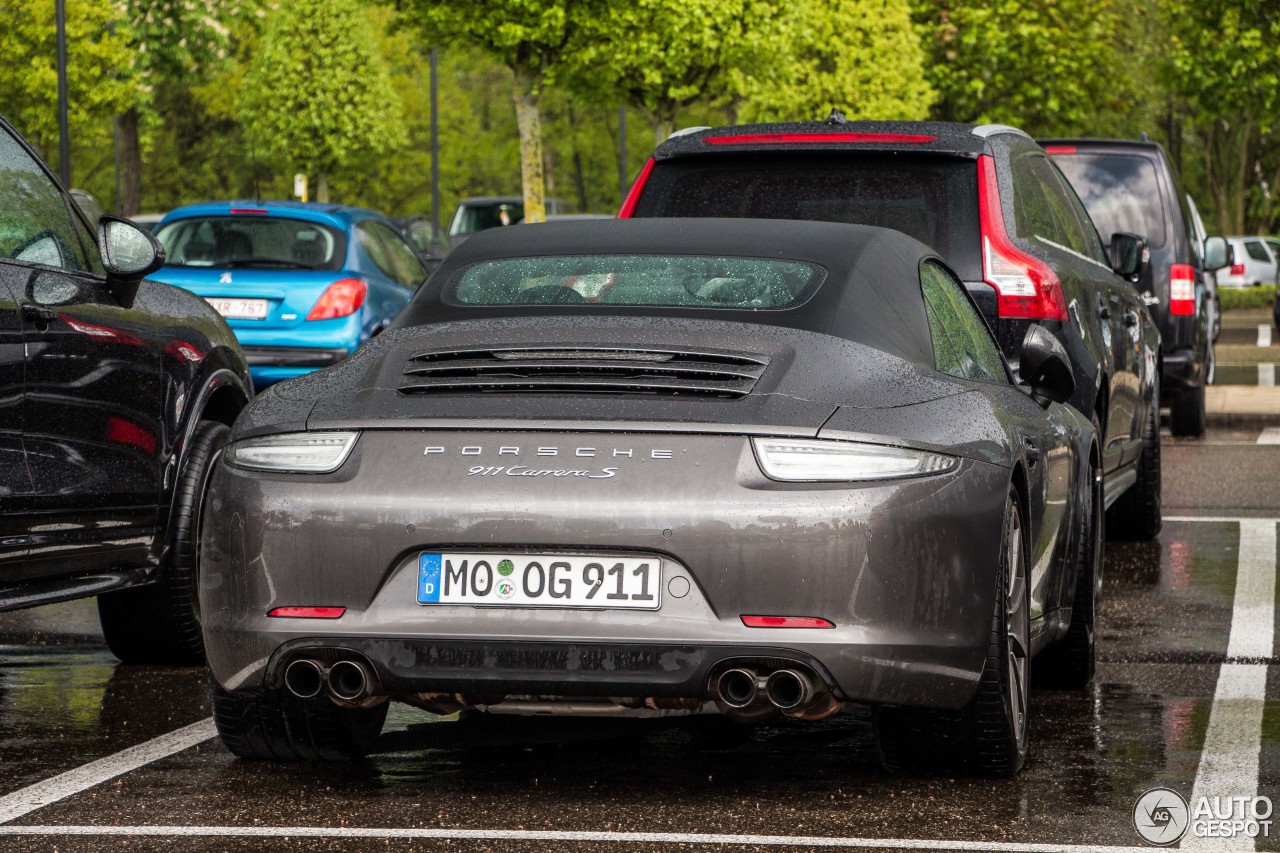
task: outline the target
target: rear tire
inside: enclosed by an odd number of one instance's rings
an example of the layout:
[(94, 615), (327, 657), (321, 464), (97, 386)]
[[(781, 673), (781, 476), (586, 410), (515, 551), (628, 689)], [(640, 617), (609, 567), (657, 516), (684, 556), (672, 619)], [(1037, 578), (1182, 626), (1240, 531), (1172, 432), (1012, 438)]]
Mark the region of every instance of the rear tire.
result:
[(1090, 465), (1089, 503), (1082, 514), (1071, 621), (1066, 636), (1046, 650), (1036, 661), (1037, 682), (1047, 686), (1064, 689), (1079, 689), (1088, 685), (1094, 676), (1096, 665), (1096, 604), (1101, 585), (1103, 566), (1103, 542), (1107, 515), (1102, 512), (1103, 500), (1102, 481), (1099, 472)]
[(365, 756), (372, 748), (381, 732), (390, 703), (386, 702), (374, 708), (342, 708), (326, 698), (298, 699), (281, 690), (267, 690), (255, 696), (241, 696), (230, 692), (211, 682), (213, 717), (218, 734), (226, 748), (240, 758), (250, 760), (328, 762), (349, 760)]
[(1203, 437), (1206, 427), (1205, 390), (1203, 384), (1197, 388), (1180, 392), (1173, 397), (1171, 403), (1171, 431), (1173, 435), (1181, 437)]
[(975, 696), (964, 709), (954, 710), (884, 707), (874, 709), (876, 738), (882, 766), (889, 772), (933, 772), (954, 769), (977, 774), (1003, 777), (1015, 775), (1025, 764), (1027, 749), (1028, 680), (1030, 659), (1026, 546), (1027, 539), (1016, 494), (1011, 490), (1006, 502), (1003, 545), (997, 577), (987, 656)]
[(1161, 452), (1159, 422), (1159, 398), (1153, 399), (1145, 428), (1142, 451), (1137, 462), (1137, 481), (1107, 510), (1106, 526), (1108, 534), (1114, 538), (1138, 541), (1153, 541), (1162, 529), (1161, 468)]
[(199, 515), (211, 465), (226, 443), (230, 430), (224, 423), (201, 420), (193, 434), (183, 469), (175, 489), (174, 510), (166, 558), (160, 569), (160, 579), (150, 584), (98, 596), (98, 608), (101, 627), (109, 649), (121, 662), (144, 664), (200, 665), (205, 659), (201, 630), (195, 610)]

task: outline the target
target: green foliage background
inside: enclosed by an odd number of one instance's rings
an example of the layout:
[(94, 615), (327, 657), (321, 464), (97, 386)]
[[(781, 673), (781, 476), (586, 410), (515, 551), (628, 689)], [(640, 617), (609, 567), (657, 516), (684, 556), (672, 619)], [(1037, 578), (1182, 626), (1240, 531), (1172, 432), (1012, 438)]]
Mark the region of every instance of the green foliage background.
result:
[[(1280, 16), (1273, 0), (405, 0), (377, 5), (343, 0), (68, 0), (73, 182), (116, 206), (112, 119), (132, 109), (139, 114), (143, 209), (159, 211), (204, 198), (288, 196), (294, 172), (328, 171), (332, 198), (400, 214), (423, 213), (429, 205), (427, 50), (439, 44), (443, 215), (464, 195), (520, 193), (520, 151), (512, 98), (515, 68), (529, 69), (541, 111), (547, 193), (583, 211), (611, 213), (620, 201), (618, 109), (625, 104), (629, 131), (624, 171), (633, 177), (657, 139), (676, 126), (824, 116), (834, 105), (853, 118), (922, 118), (1015, 124), (1033, 134), (1135, 137), (1143, 132), (1165, 145), (1215, 231), (1244, 233), (1280, 231)], [(0, 110), (56, 165), (53, 3), (48, 0), (0, 0)]]

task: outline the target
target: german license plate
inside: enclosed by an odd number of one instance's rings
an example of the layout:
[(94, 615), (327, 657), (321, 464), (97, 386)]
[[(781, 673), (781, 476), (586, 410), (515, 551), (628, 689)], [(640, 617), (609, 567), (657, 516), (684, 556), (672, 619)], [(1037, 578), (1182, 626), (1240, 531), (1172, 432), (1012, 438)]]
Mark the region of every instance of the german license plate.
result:
[(267, 318), (269, 303), (264, 299), (216, 298), (211, 298), (207, 300), (223, 317), (230, 319), (251, 319), (260, 320)]
[(481, 554), (477, 553), (425, 552), (420, 554), (416, 601), (421, 605), (454, 604), (529, 607), (615, 609), (658, 609), (660, 603), (661, 559), (652, 557)]

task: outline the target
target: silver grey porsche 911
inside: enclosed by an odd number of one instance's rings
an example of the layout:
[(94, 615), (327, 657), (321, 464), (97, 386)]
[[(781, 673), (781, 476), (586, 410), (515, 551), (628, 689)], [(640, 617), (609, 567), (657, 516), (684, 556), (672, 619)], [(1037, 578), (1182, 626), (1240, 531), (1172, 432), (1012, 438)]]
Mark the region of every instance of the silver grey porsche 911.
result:
[(203, 510), (198, 599), (221, 739), (235, 755), (263, 760), (341, 760), (371, 751), (392, 699), (437, 713), (719, 714), (744, 723), (872, 709), (882, 763), (890, 770), (1015, 774), (1026, 760), (1029, 673), (1066, 687), (1091, 680), (1103, 513), (1095, 427), (1066, 405), (1076, 378), (1061, 345), (1038, 326), (1025, 337), (1017, 382), (962, 284), (930, 248), (894, 230), (800, 221), (654, 219), (551, 224), (481, 233), (450, 255), (391, 328), (339, 365), (270, 388), (243, 412), (211, 477)]

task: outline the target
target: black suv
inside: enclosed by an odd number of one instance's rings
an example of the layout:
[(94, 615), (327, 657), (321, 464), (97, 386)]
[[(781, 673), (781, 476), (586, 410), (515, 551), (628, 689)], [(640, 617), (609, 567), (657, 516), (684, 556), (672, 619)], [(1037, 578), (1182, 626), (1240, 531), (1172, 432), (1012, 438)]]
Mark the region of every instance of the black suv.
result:
[(252, 387), (247, 367), (227, 324), (207, 303), (186, 291), (142, 279), (163, 264), (163, 251), (151, 236), (126, 220), (103, 216), (93, 228), (42, 162), (7, 123), (0, 119), (0, 458), (0, 611), (96, 595), (105, 638), (114, 655), (127, 662), (195, 663), (203, 660), (203, 643), (193, 607), (199, 513), (206, 477)]
[(1137, 284), (1161, 333), (1161, 395), (1171, 411), (1170, 425), (1174, 436), (1202, 436), (1205, 431), (1205, 386), (1212, 381), (1214, 364), (1213, 325), (1217, 311), (1210, 274), (1222, 266), (1209, 267), (1205, 262), (1207, 240), (1203, 224), (1192, 198), (1184, 192), (1162, 146), (1141, 141), (1052, 139), (1040, 141), (1079, 195), (1100, 232), (1131, 231), (1145, 235), (1150, 246), (1150, 261)]
[(730, 217), (827, 220), (881, 226), (905, 232), (939, 251), (961, 275), (1014, 369), (1029, 325), (1040, 322), (1067, 347), (1076, 375), (1075, 408), (1098, 421), (1106, 497), (1113, 531), (1136, 538), (1152, 539), (1160, 530), (1160, 468), (1156, 363), (1160, 338), (1138, 292), (1127, 279), (1141, 267), (1142, 239), (1130, 233), (1111, 236), (1115, 267), (1085, 209), (1045, 152), (1027, 134), (1010, 127), (927, 122), (846, 122), (835, 116), (827, 121), (693, 129), (680, 132), (658, 147), (631, 189), (619, 214), (623, 217)]

